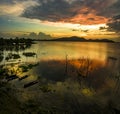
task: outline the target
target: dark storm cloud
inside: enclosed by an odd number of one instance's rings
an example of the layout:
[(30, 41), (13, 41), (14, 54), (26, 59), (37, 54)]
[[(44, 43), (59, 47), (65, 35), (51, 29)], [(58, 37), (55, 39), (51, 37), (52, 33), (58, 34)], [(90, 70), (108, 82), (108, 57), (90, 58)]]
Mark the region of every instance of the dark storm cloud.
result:
[[(73, 17), (80, 13), (80, 9), (84, 8), (83, 7), (84, 3), (83, 0), (74, 0), (73, 2), (69, 3), (71, 1), (69, 0), (70, 1), (66, 0), (46, 0), (46, 2), (43, 1), (45, 0), (38, 0), (38, 1), (40, 5), (38, 6), (32, 7), (28, 9), (24, 12), (22, 16), (25, 17), (33, 19), (39, 19), (45, 21), (54, 21), (52, 22), (61, 21), (68, 21)], [(87, 10), (84, 11), (82, 10), (81, 13), (85, 13), (83, 14), (87, 13)]]
[(110, 2), (113, 4), (111, 4), (107, 7), (103, 7), (103, 9), (100, 9), (100, 12), (98, 12), (98, 15), (102, 15), (106, 17), (112, 17), (120, 14), (119, 11), (120, 13), (120, 0), (112, 0), (117, 2)]
[(111, 19), (109, 19), (108, 24), (107, 22), (108, 28), (107, 27), (108, 31), (113, 31), (119, 34), (120, 32), (120, 0), (116, 0), (118, 1), (116, 2), (111, 6), (107, 9), (109, 10), (106, 10), (106, 14), (109, 13), (107, 14), (111, 14)]
[[(82, 15), (82, 18), (85, 18), (85, 16), (91, 14), (92, 11), (92, 16), (104, 16), (99, 18), (104, 18), (102, 17), (108, 18), (114, 15), (115, 14), (117, 14), (120, 9), (120, 0), (116, 1), (117, 0), (37, 0), (37, 1), (39, 5), (31, 7), (25, 10), (23, 14), (21, 15), (24, 17), (34, 19), (39, 19), (45, 21), (50, 21), (54, 22), (59, 21), (66, 22), (70, 22), (74, 23), (75, 22), (71, 21), (72, 19), (73, 18), (78, 15)], [(94, 17), (90, 17), (89, 16), (88, 20), (92, 22), (93, 21), (95, 21)], [(75, 23), (79, 23), (81, 23), (77, 21), (81, 21), (82, 20), (77, 20)], [(85, 22), (82, 23), (87, 23), (87, 20), (86, 18)], [(99, 21), (97, 20), (97, 22), (101, 22)], [(108, 11), (110, 10), (111, 12)], [(75, 21), (74, 18), (73, 20)], [(98, 17), (95, 17), (96, 18)]]
[(107, 23), (108, 27), (109, 32), (110, 31), (114, 31), (118, 33), (120, 33), (120, 15), (118, 15), (114, 17), (109, 21), (111, 22)]
[(113, 9), (113, 13), (116, 15), (113, 16), (118, 15), (120, 15), (120, 0), (119, 0), (111, 6), (111, 9)]
[(62, 20), (62, 19), (71, 17), (76, 15), (77, 12), (76, 11), (72, 11), (72, 9), (73, 5), (70, 4), (64, 0), (47, 0), (45, 3), (44, 0), (39, 0), (39, 4), (41, 5), (33, 7), (32, 7), (28, 9), (24, 12), (22, 16), (29, 18), (30, 18), (34, 19), (32, 18), (43, 20), (53, 21), (57, 21)]
[(3, 4), (14, 4), (19, 3), (19, 4), (23, 2), (29, 2), (33, 1), (38, 3), (37, 4), (30, 7), (25, 8), (23, 14), (22, 12), (21, 16), (24, 17), (32, 19), (38, 19), (43, 21), (60, 22), (67, 22), (83, 24), (98, 24), (105, 23), (109, 20), (108, 19), (114, 16), (119, 15), (120, 9), (120, 0), (25, 0), (0, 0), (0, 5)]
[(106, 30), (108, 28), (104, 27), (100, 27), (99, 30)]
[[(26, 1), (24, 0), (0, 0), (0, 5), (9, 5), (17, 3), (15, 2), (19, 2)], [(29, 0), (25, 0), (27, 1), (29, 1)]]
[(14, 3), (13, 0), (0, 0), (0, 4), (13, 4)]
[(22, 3), (23, 2), (35, 1), (37, 0), (0, 0), (0, 5), (11, 5), (16, 4), (16, 2)]

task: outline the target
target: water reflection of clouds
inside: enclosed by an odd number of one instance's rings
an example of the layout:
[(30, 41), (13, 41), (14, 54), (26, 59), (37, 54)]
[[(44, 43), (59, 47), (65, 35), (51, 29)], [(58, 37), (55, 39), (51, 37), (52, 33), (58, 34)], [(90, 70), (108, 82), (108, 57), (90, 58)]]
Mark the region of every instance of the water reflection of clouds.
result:
[[(40, 77), (40, 80), (42, 80), (42, 78), (47, 80), (48, 84), (49, 82), (62, 83), (67, 82), (69, 80), (71, 86), (75, 86), (73, 85), (75, 84), (71, 85), (71, 83), (75, 83), (77, 82), (77, 85), (79, 82), (79, 86), (83, 87), (87, 87), (92, 88), (96, 90), (96, 92), (102, 92), (107, 90), (108, 89), (113, 89), (115, 85), (116, 82), (115, 81), (113, 78), (116, 75), (114, 73), (113, 75), (112, 69), (108, 69), (110, 68), (102, 61), (86, 59), (84, 58), (79, 58), (81, 59), (77, 59), (69, 60), (67, 62), (67, 72), (66, 69), (66, 60), (45, 60), (40, 62), (38, 66), (34, 69), (32, 70), (32, 74), (36, 75), (36, 76)], [(82, 79), (81, 77), (78, 73), (79, 71), (82, 75)], [(90, 61), (90, 64), (87, 65), (88, 60)], [(113, 76), (113, 77), (111, 77), (111, 72)]]
[[(78, 76), (77, 72), (78, 74), (78, 70), (83, 70), (79, 72), (83, 73), (81, 74), (85, 76), (86, 72), (92, 73), (93, 72), (96, 70), (98, 70), (102, 68), (106, 70), (107, 69), (107, 65), (106, 67), (105, 64), (103, 61), (93, 60), (82, 58), (79, 59), (69, 60), (65, 61), (67, 60), (47, 60), (41, 61), (37, 67), (33, 70), (33, 74), (36, 74), (48, 79), (56, 81), (62, 81), (66, 79), (67, 78), (66, 75), (74, 77), (77, 77)], [(67, 63), (67, 75), (66, 72), (66, 61)]]
[(37, 53), (38, 55), (38, 59), (40, 60), (45, 59), (43, 60), (52, 59), (65, 59), (66, 54), (68, 55), (70, 59), (73, 58), (71, 59), (76, 59), (82, 57), (90, 58), (92, 59), (105, 60), (107, 56), (106, 50), (107, 52), (107, 47), (105, 43), (89, 43), (85, 42), (87, 43), (79, 42), (38, 42), (38, 43), (34, 45), (35, 46), (30, 49), (31, 50)]

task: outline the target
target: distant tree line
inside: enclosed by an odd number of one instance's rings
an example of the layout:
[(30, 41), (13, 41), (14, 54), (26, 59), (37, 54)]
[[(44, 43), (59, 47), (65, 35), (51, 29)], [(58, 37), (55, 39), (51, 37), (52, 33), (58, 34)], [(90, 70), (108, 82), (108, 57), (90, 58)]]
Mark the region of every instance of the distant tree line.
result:
[(0, 45), (13, 45), (26, 44), (32, 44), (33, 42), (33, 40), (31, 39), (20, 38), (16, 37), (15, 39), (11, 38), (10, 39), (0, 38)]
[(32, 39), (18, 38), (17, 36), (15, 39), (11, 38), (10, 39), (0, 38), (0, 48), (1, 52), (3, 50), (7, 50), (14, 51), (12, 50), (16, 51), (25, 50), (27, 48), (32, 47), (30, 46), (34, 43)]

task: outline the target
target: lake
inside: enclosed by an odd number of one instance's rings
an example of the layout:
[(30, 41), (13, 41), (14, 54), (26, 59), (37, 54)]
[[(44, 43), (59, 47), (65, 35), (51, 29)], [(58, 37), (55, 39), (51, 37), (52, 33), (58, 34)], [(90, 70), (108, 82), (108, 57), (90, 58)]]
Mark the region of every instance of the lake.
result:
[[(83, 42), (36, 42), (36, 44), (33, 44), (30, 48), (23, 51), (21, 49), (20, 51), (18, 50), (17, 52), (13, 50), (12, 51), (8, 51), (4, 50), (4, 56), (7, 56), (8, 53), (18, 53), (22, 56), (21, 59), (22, 62), (42, 61), (43, 60), (51, 60), (56, 59), (61, 60), (65, 59), (66, 55), (68, 56), (68, 59), (78, 59), (82, 57), (87, 58), (94, 59), (98, 60), (105, 61), (110, 57), (114, 57), (118, 59), (119, 61), (120, 55), (120, 50), (119, 52), (120, 46), (118, 43), (101, 43)], [(37, 56), (36, 58), (32, 58), (28, 57), (27, 59), (23, 56), (22, 55), (23, 52), (34, 52), (38, 55)], [(6, 61), (5, 61), (6, 63), (8, 62)]]
[[(53, 69), (49, 68), (48, 65), (50, 61), (64, 61), (64, 64), (60, 67), (64, 67), (61, 70), (63, 71), (59, 71), (59, 67), (57, 63), (51, 63), (51, 65), (55, 67), (56, 70), (58, 66), (58, 72), (55, 73), (64, 72), (65, 70), (66, 59), (68, 60), (66, 61), (72, 60), (87, 59), (94, 61), (94, 64), (99, 62), (99, 65), (103, 65), (101, 66), (112, 68), (109, 70), (113, 70), (113, 72), (119, 72), (120, 62), (120, 53), (119, 48), (120, 50), (120, 44), (118, 43), (105, 43), (79, 42), (46, 42), (42, 41), (44, 42), (35, 42), (35, 44), (32, 44), (32, 46), (26, 49), (22, 50), (16, 50), (18, 51), (12, 50), (4, 50), (3, 53), (4, 57), (0, 64), (4, 64), (5, 65), (13, 63), (21, 64), (22, 63), (41, 63), (40, 68), (36, 68), (37, 70), (34, 69), (34, 74), (36, 74), (36, 72), (39, 74), (44, 71), (49, 71), (49, 69), (52, 71), (54, 68)], [(8, 60), (4, 59), (10, 54), (19, 54), (20, 56), (20, 58), (14, 59), (12, 58)], [(35, 53), (35, 56), (26, 56), (22, 53)], [(50, 74), (53, 75), (57, 75), (53, 73)], [(49, 74), (47, 77), (50, 79)], [(42, 69), (43, 71), (40, 70)], [(69, 68), (69, 65), (68, 66)]]
[[(120, 99), (119, 101), (120, 93), (119, 89), (120, 85), (120, 53), (120, 43), (109, 43), (75, 42), (46, 42), (42, 41), (40, 42), (36, 42), (32, 45), (25, 48), (23, 46), (19, 47), (19, 46), (11, 48), (4, 49), (0, 51), (0, 60), (1, 68), (5, 69), (6, 72), (1, 70), (0, 73), (7, 77), (3, 78), (1, 82), (5, 82), (7, 86), (1, 85), (0, 91), (3, 95), (3, 99), (7, 92), (11, 98), (8, 100), (4, 100), (9, 106), (13, 106), (8, 102), (14, 95), (14, 99), (10, 102), (16, 102), (16, 98), (20, 105), (20, 111), (26, 113), (34, 112), (35, 114), (42, 113), (46, 113), (50, 114), (51, 112), (61, 114), (73, 114), (82, 112), (87, 114), (91, 113), (98, 114), (99, 112), (104, 113), (109, 113), (114, 112), (114, 109), (119, 111), (120, 107)], [(5, 78), (7, 81), (6, 83)]]

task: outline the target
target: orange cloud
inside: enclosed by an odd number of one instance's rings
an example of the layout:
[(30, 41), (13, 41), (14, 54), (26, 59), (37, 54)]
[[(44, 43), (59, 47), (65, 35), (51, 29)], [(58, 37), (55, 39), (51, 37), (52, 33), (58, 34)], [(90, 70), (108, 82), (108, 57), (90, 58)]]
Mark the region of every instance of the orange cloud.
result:
[[(92, 9), (85, 7), (86, 8), (78, 9), (80, 10), (76, 13), (78, 14), (74, 16), (68, 19), (69, 18), (62, 19), (62, 22), (67, 22), (76, 23), (79, 24), (77, 23), (84, 25), (90, 25), (99, 24), (103, 24), (108, 22), (109, 18), (107, 18), (103, 16), (98, 16), (96, 11)], [(73, 10), (75, 10), (74, 8)]]

